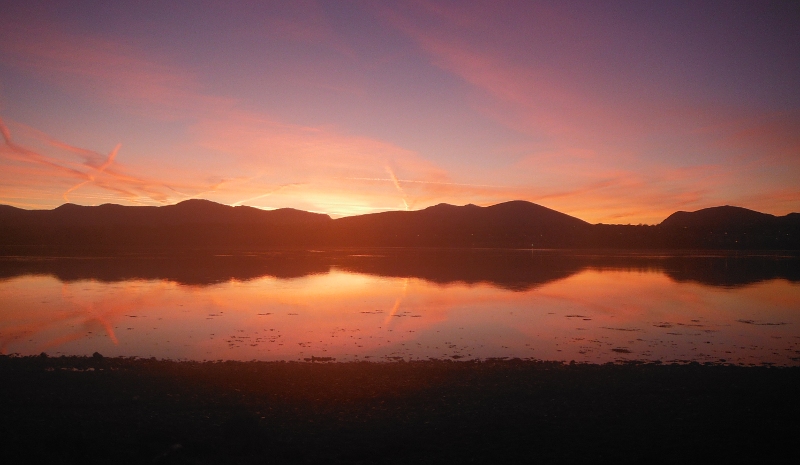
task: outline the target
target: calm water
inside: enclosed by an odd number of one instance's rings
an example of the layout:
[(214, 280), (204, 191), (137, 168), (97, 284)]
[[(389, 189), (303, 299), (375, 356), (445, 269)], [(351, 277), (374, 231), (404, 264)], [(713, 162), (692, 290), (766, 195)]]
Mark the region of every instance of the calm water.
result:
[(478, 359), (506, 357), (595, 362), (626, 360), (655, 360), (800, 365), (800, 259), (795, 255), (711, 254), (595, 254), (584, 252), (513, 251), (436, 251), (434, 250), (305, 251), (171, 256), (155, 254), (82, 258), (34, 258), (6, 257), (0, 259), (0, 349), (3, 353), (89, 355), (96, 351), (104, 355), (206, 360), (303, 360), (314, 356), (345, 360)]

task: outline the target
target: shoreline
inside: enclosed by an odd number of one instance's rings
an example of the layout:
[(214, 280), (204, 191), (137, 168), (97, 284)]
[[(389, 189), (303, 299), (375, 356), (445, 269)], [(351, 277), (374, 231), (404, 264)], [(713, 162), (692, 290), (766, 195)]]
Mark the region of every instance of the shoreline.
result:
[(197, 463), (508, 463), (539, 461), (546, 463), (631, 462), (681, 463), (699, 461), (723, 462), (767, 461), (799, 454), (794, 444), (800, 430), (800, 367), (638, 363), (576, 364), (524, 360), (365, 362), (207, 362), (97, 357), (0, 356), (0, 407), (5, 421), (0, 433), (9, 446), (4, 453), (11, 463), (44, 462)]

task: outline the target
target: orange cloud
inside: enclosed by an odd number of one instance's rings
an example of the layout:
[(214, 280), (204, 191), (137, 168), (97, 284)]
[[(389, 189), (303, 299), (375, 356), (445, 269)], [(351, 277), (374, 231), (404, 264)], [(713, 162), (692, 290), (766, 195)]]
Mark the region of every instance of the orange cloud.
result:
[(735, 108), (695, 101), (684, 95), (597, 87), (585, 70), (570, 68), (570, 63), (586, 62), (581, 47), (561, 49), (557, 60), (519, 60), (510, 50), (537, 46), (536, 27), (580, 30), (580, 19), (563, 16), (542, 5), (528, 5), (537, 24), (528, 29), (493, 24), (499, 17), (476, 5), (455, 8), (424, 1), (409, 7), (388, 7), (382, 12), (392, 25), (416, 42), (430, 63), (470, 84), (474, 109), (541, 142), (527, 149), (528, 154), (485, 175), (514, 187), (494, 193), (512, 193), (592, 222), (656, 223), (677, 209), (694, 209), (733, 203), (778, 214), (800, 209), (800, 197), (785, 201), (796, 189), (790, 187), (800, 172), (800, 114), (791, 111), (772, 116), (754, 108)]
[[(52, 149), (45, 155), (15, 142), (8, 127), (0, 119), (0, 131), (3, 135), (4, 145), (0, 145), (0, 160), (4, 161), (0, 179), (2, 183), (0, 190), (0, 201), (13, 205), (45, 207), (57, 205), (61, 199), (69, 201), (69, 195), (80, 191), (80, 198), (93, 204), (103, 202), (163, 203), (175, 199), (177, 189), (195, 192), (201, 192), (208, 189), (208, 185), (188, 184), (175, 180), (157, 179), (128, 173), (126, 168), (115, 161), (121, 145), (117, 145), (106, 158), (96, 152), (71, 146), (37, 131), (26, 130), (22, 132), (34, 137), (30, 139), (31, 143), (43, 142)], [(83, 159), (79, 162), (72, 157), (77, 154)], [(28, 203), (16, 200), (28, 199)]]
[[(14, 122), (14, 135), (25, 133), (24, 143), (15, 142), (3, 124), (4, 145), (0, 146), (0, 201), (20, 206), (53, 206), (65, 199), (83, 203), (172, 203), (192, 197), (265, 208), (295, 207), (339, 216), (383, 210), (423, 208), (441, 202), (484, 205), (515, 199), (534, 201), (592, 222), (658, 222), (673, 211), (731, 203), (778, 213), (800, 209), (800, 199), (792, 186), (800, 171), (797, 112), (758, 118), (748, 109), (727, 109), (656, 95), (598, 93), (586, 79), (546, 61), (516, 60), (507, 44), (529, 44), (532, 32), (486, 26), (484, 6), (449, 6), (421, 1), (410, 6), (384, 8), (382, 17), (411, 38), (433, 65), (467, 83), (473, 108), (525, 136), (529, 140), (505, 154), (487, 153), (487, 167), (479, 173), (467, 162), (434, 163), (432, 154), (406, 148), (403, 144), (363, 136), (329, 124), (287, 122), (236, 99), (209, 91), (197, 73), (180, 67), (172, 56), (160, 56), (98, 35), (73, 33), (57, 24), (42, 21), (22, 24), (0, 19), (0, 57), (6, 65), (67, 90), (144, 117), (179, 124), (181, 140), (168, 148), (149, 145), (146, 134), (118, 138), (124, 148), (106, 155), (109, 146), (96, 151), (74, 146)], [(295, 15), (269, 19), (264, 33), (295, 42), (325, 47), (352, 61), (359, 57), (337, 34), (318, 7), (311, 3), (295, 5)], [(536, 15), (553, 28), (570, 25), (547, 6), (533, 5)], [(314, 84), (337, 87), (318, 75)], [(160, 163), (137, 165), (138, 156)]]
[[(238, 108), (234, 100), (205, 93), (192, 75), (146, 58), (137, 50), (95, 37), (74, 36), (44, 25), (25, 28), (10, 25), (0, 36), (7, 39), (0, 49), (12, 65), (71, 88), (96, 91), (112, 103), (129, 105), (137, 112), (161, 118), (187, 119), (189, 140), (180, 153), (169, 154), (172, 159), (191, 159), (196, 172), (177, 173), (189, 182), (166, 178), (162, 169), (158, 175), (132, 174), (115, 161), (116, 152), (107, 158), (95, 152), (54, 140), (45, 134), (32, 131), (32, 137), (67, 155), (77, 155), (85, 160), (81, 165), (51, 162), (55, 166), (70, 170), (81, 181), (60, 189), (64, 199), (81, 192), (83, 201), (98, 199), (131, 202), (173, 202), (200, 196), (231, 204), (248, 204), (269, 208), (289, 206), (341, 215), (407, 207), (414, 199), (398, 198), (382, 188), (363, 190), (345, 178), (377, 176), (390, 166), (407, 178), (433, 181), (450, 179), (445, 172), (416, 153), (379, 140), (344, 134), (331, 127), (318, 127), (283, 123), (267, 115)], [(210, 157), (215, 165), (223, 164), (217, 178), (204, 181), (195, 177), (205, 170)], [(18, 204), (23, 197), (20, 183), (14, 191), (0, 192), (7, 203)], [(27, 179), (24, 184), (30, 186), (49, 184), (45, 191), (56, 191), (54, 179)], [(314, 34), (305, 39), (316, 41), (321, 37)], [(40, 155), (30, 150), (29, 158)], [(296, 34), (283, 30), (290, 38)], [(50, 160), (39, 156), (41, 163)], [(205, 154), (199, 157), (197, 147)]]

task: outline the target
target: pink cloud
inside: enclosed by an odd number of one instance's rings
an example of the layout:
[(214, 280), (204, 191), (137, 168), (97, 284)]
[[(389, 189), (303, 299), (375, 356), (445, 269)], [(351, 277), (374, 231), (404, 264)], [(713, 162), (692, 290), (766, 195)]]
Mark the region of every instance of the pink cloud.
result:
[[(738, 201), (745, 202), (743, 206), (778, 212), (788, 207), (781, 194), (794, 182), (780, 172), (800, 174), (800, 117), (796, 114), (767, 115), (759, 109), (726, 106), (718, 102), (697, 102), (684, 95), (600, 86), (594, 83), (593, 68), (585, 53), (593, 47), (576, 39), (569, 47), (559, 48), (558, 60), (530, 60), (535, 51), (519, 60), (513, 51), (548, 47), (535, 32), (541, 28), (559, 30), (558, 38), (571, 32), (581, 34), (581, 20), (554, 13), (547, 6), (530, 5), (530, 28), (504, 27), (496, 22), (503, 16), (485, 4), (453, 8), (430, 2), (419, 2), (410, 7), (385, 8), (384, 15), (392, 25), (415, 41), (431, 63), (471, 85), (474, 108), (515, 130), (539, 140), (519, 160), (494, 171), (491, 178), (504, 180), (520, 198), (538, 202), (591, 221), (657, 222), (677, 209), (701, 208)], [(748, 203), (754, 192), (774, 200)], [(795, 198), (790, 209), (800, 210), (800, 198)], [(585, 70), (570, 63), (588, 63)], [(592, 37), (601, 43), (606, 37)]]
[[(531, 143), (509, 155), (486, 154), (496, 159), (495, 167), (476, 173), (473, 167), (455, 160), (446, 168), (430, 160), (430, 156), (386, 141), (354, 134), (330, 124), (284, 122), (269, 113), (248, 108), (235, 99), (209, 92), (195, 73), (177, 66), (170, 57), (147, 54), (133, 46), (88, 34), (74, 34), (47, 22), (24, 25), (0, 20), (0, 55), (4, 63), (73, 92), (103, 100), (149, 118), (179, 120), (189, 138), (173, 151), (148, 154), (151, 159), (172, 160), (172, 167), (138, 165), (127, 147), (147, 140), (122, 140), (121, 152), (80, 148), (16, 123), (14, 133), (25, 133), (25, 144), (15, 142), (4, 125), (0, 201), (20, 205), (56, 205), (65, 196), (77, 202), (171, 203), (195, 196), (232, 204), (250, 204), (264, 208), (293, 207), (342, 215), (390, 209), (422, 208), (439, 202), (489, 204), (515, 199), (534, 201), (592, 222), (657, 222), (676, 209), (690, 209), (737, 201), (769, 211), (800, 209), (791, 178), (800, 172), (799, 115), (791, 113), (761, 117), (746, 109), (736, 111), (656, 96), (623, 96), (592, 91), (591, 76), (575, 76), (551, 64), (514, 59), (509, 44), (528, 44), (527, 31), (518, 36), (484, 24), (482, 6), (451, 7), (423, 2), (384, 10), (384, 18), (414, 41), (432, 64), (467, 83), (474, 108), (530, 138)], [(298, 17), (268, 20), (268, 33), (296, 42), (325, 46), (352, 60), (354, 51), (334, 31), (313, 3), (297, 5)], [(573, 26), (544, 6), (532, 7), (553, 28)]]
[[(62, 199), (68, 201), (74, 196), (90, 203), (121, 202), (146, 203), (162, 203), (174, 199), (176, 189), (198, 192), (209, 186), (132, 174), (117, 161), (118, 145), (106, 156), (93, 151), (72, 146), (57, 140), (39, 131), (24, 128), (22, 132), (32, 144), (40, 142), (51, 148), (46, 155), (15, 142), (8, 127), (0, 119), (0, 131), (3, 136), (4, 145), (0, 145), (0, 158), (3, 162), (3, 169), (0, 173), (0, 200), (11, 205), (48, 207), (60, 204)], [(81, 160), (75, 160), (76, 154)]]
[(112, 103), (126, 105), (139, 110), (145, 104), (148, 115), (171, 119), (185, 117), (186, 106), (210, 109), (230, 107), (234, 100), (201, 94), (200, 84), (193, 74), (160, 63), (149, 58), (133, 47), (96, 36), (89, 36), (67, 33), (54, 24), (43, 22), (24, 25), (9, 21), (0, 21), (0, 54), (7, 64), (34, 73), (39, 77), (72, 91), (87, 92), (93, 97), (97, 92)]
[[(410, 207), (414, 201), (414, 193), (392, 179), (411, 179), (421, 182), (449, 181), (449, 175), (443, 170), (414, 152), (379, 140), (353, 135), (344, 134), (331, 127), (314, 127), (287, 124), (247, 112), (230, 112), (225, 118), (201, 120), (191, 129), (199, 145), (213, 153), (218, 153), (246, 172), (258, 174), (258, 180), (240, 188), (236, 198), (231, 203), (241, 204), (248, 198), (261, 201), (255, 204), (263, 207), (294, 206), (288, 196), (316, 211), (325, 211), (336, 216), (371, 211)], [(286, 183), (292, 188), (275, 190)], [(351, 197), (352, 204), (348, 205), (344, 197)]]
[[(384, 167), (390, 165), (403, 172), (424, 173), (426, 177), (442, 178), (447, 176), (412, 152), (377, 140), (340, 134), (334, 128), (314, 127), (281, 123), (268, 116), (238, 109), (233, 100), (205, 93), (192, 75), (148, 58), (133, 48), (95, 37), (70, 35), (44, 24), (24, 27), (9, 23), (0, 33), (0, 51), (11, 65), (74, 89), (97, 92), (111, 103), (122, 103), (150, 116), (187, 119), (192, 120), (190, 131), (199, 147), (224, 156), (223, 165), (230, 173), (202, 188), (194, 180), (187, 185), (178, 181), (127, 172), (115, 161), (116, 151), (107, 156), (57, 140), (31, 129), (33, 139), (43, 141), (62, 155), (75, 155), (83, 159), (83, 163), (46, 157), (39, 152), (8, 144), (5, 157), (21, 157), (68, 173), (80, 181), (62, 190), (63, 195), (73, 195), (90, 185), (118, 195), (123, 199), (165, 202), (212, 194), (221, 195), (221, 199), (264, 198), (264, 186), (251, 183), (238, 173), (243, 171), (265, 173), (280, 178), (276, 185), (301, 185), (327, 177), (342, 178), (359, 174), (380, 172), (385, 176)], [(303, 23), (295, 30), (287, 23), (277, 31), (296, 40), (322, 41), (331, 34), (326, 29)], [(47, 184), (44, 190), (52, 192), (60, 181), (40, 178), (26, 180), (26, 185)], [(309, 36), (299, 39), (292, 31), (305, 31)], [(4, 195), (7, 199), (15, 195), (6, 187)], [(276, 184), (268, 184), (266, 190), (273, 189)], [(189, 152), (194, 150), (190, 145), (183, 150)]]

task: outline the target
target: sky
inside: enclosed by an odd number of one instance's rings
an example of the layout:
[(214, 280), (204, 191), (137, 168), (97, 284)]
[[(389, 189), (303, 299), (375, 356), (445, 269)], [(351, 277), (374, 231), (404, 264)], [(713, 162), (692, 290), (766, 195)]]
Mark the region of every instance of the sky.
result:
[(656, 224), (675, 211), (731, 204), (781, 216), (800, 209), (800, 3), (757, 1), (544, 1), (317, 1), (134, 2), (6, 0), (0, 14), (0, 203), (28, 209), (49, 209), (67, 202), (79, 204), (167, 205), (194, 198), (267, 209), (291, 207), (338, 217), (389, 210), (416, 210), (440, 203), (490, 205), (520, 198), (596, 223)]

